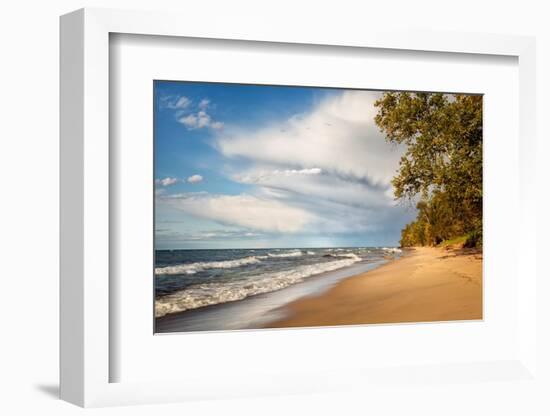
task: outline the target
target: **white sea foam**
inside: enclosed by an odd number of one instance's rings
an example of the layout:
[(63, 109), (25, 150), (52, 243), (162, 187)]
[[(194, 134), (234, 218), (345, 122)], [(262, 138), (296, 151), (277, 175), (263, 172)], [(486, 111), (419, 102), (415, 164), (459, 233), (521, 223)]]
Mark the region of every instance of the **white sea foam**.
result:
[(322, 257), (341, 258), (348, 258), (357, 261), (361, 261), (362, 259), (361, 257), (354, 253), (343, 253), (340, 252), (336, 253), (332, 253), (326, 254)]
[(201, 262), (162, 267), (155, 268), (155, 275), (193, 274), (204, 270), (213, 269), (225, 269), (239, 267), (247, 265), (259, 263), (261, 261), (259, 257), (266, 257), (264, 256), (250, 256), (245, 258), (223, 261)]
[(401, 253), (402, 251), (401, 249), (393, 247), (392, 248), (384, 247), (381, 249), (383, 250), (390, 253)]
[(169, 314), (211, 305), (240, 300), (255, 295), (275, 291), (300, 282), (307, 278), (315, 275), (349, 266), (359, 261), (359, 257), (346, 256), (346, 258), (328, 262), (311, 265), (303, 265), (290, 270), (270, 273), (255, 277), (227, 282), (216, 282), (193, 285), (185, 289), (157, 299), (155, 303), (155, 316), (159, 317)]
[(289, 252), (275, 253), (268, 253), (269, 258), (270, 257), (277, 258), (298, 257), (299, 257), (303, 255), (302, 251), (298, 250), (294, 250)]
[(344, 254), (337, 254), (332, 256), (336, 257), (340, 257), (354, 259), (352, 260), (358, 261), (362, 260), (360, 257), (353, 253), (346, 253)]

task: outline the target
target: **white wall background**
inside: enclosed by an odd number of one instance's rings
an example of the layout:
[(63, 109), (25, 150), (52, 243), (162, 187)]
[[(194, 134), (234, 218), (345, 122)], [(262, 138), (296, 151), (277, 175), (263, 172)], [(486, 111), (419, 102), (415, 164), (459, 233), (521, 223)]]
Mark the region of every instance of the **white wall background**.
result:
[[(467, 0), (455, 1), (404, 0), (370, 1), (244, 1), (96, 0), (80, 1), (58, 0), (7, 0), (0, 7), (0, 147), (0, 179), (2, 199), (0, 205), (0, 279), (0, 315), (1, 319), (0, 362), (0, 413), (8, 415), (43, 413), (62, 415), (80, 413), (80, 409), (56, 399), (58, 378), (58, 204), (58, 16), (83, 6), (167, 10), (178, 10), (207, 23), (214, 14), (233, 20), (240, 18), (280, 22), (281, 26), (298, 25), (306, 29), (311, 25), (323, 25), (329, 33), (347, 25), (365, 26), (390, 21), (404, 26), (440, 30), (536, 35), (538, 44), (538, 111), (539, 155), (537, 185), (542, 194), (539, 203), (539, 258), (544, 258), (542, 251), (549, 248), (545, 237), (550, 231), (547, 217), (548, 187), (549, 128), (546, 119), (550, 113), (547, 97), (550, 91), (550, 14), (544, 1)], [(92, 410), (100, 415), (147, 414), (157, 412), (196, 414), (274, 415), (279, 414), (444, 414), (448, 415), (483, 414), (550, 414), (548, 400), (541, 400), (545, 392), (532, 389), (529, 384), (519, 387), (501, 383), (479, 387), (466, 385), (437, 386), (437, 395), (423, 387), (371, 395), (366, 391), (363, 396), (340, 393), (332, 395), (268, 398), (171, 405)], [(544, 281), (537, 290), (550, 295), (550, 285)], [(543, 275), (550, 277), (549, 267), (541, 262), (538, 267), (545, 268)], [(544, 347), (549, 351), (549, 337), (546, 330)], [(543, 356), (543, 364), (548, 366), (548, 360)]]

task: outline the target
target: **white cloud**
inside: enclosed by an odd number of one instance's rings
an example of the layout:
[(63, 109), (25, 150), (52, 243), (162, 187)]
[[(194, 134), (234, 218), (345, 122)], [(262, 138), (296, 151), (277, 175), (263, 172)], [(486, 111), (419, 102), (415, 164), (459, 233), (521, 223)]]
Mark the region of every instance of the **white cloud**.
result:
[(235, 175), (234, 179), (240, 182), (249, 183), (264, 183), (271, 178), (281, 177), (287, 177), (299, 175), (318, 175), (322, 173), (322, 169), (318, 168), (309, 168), (297, 170), (295, 169), (285, 169), (281, 170), (277, 169), (273, 170), (268, 170), (252, 171), (246, 174)]
[(188, 130), (192, 130), (206, 128), (210, 128), (214, 130), (221, 130), (225, 126), (223, 122), (213, 120), (211, 115), (207, 111), (211, 103), (209, 99), (204, 98), (196, 105), (192, 106), (192, 100), (184, 96), (166, 96), (161, 98), (161, 107), (168, 108), (176, 110), (175, 115), (176, 120), (185, 126)]
[(173, 95), (166, 96), (160, 96), (160, 104), (161, 108), (164, 108), (182, 110), (188, 108), (191, 104), (191, 100), (185, 96)]
[(211, 118), (206, 112), (201, 110), (197, 114), (197, 128), (201, 128), (209, 126), (211, 122)]
[(283, 171), (285, 175), (292, 174), (313, 175), (317, 175), (322, 173), (322, 169), (318, 168), (308, 168), (310, 169), (293, 170), (289, 170)]
[(202, 128), (209, 127), (216, 130), (223, 128), (223, 123), (218, 121), (213, 121), (211, 116), (204, 110), (201, 110), (196, 113), (186, 115), (182, 116), (177, 119), (178, 121), (186, 126), (188, 130), (200, 129)]
[(279, 201), (246, 194), (236, 195), (216, 195), (192, 193), (188, 194), (180, 194), (163, 197), (160, 201), (168, 204), (191, 215), (201, 218), (212, 220), (222, 224), (243, 227), (248, 229), (267, 232), (294, 233), (304, 230), (307, 224), (315, 220), (311, 213), (299, 208), (289, 206)]
[(168, 228), (159, 228), (155, 230), (156, 237), (165, 241), (188, 241), (192, 242), (199, 241), (224, 240), (232, 240), (255, 239), (263, 235), (258, 233), (241, 230), (223, 229), (219, 229), (190, 232), (182, 232)]
[(280, 192), (285, 191), (292, 194), (310, 198), (315, 201), (325, 200), (358, 207), (390, 207), (395, 205), (390, 186), (374, 185), (346, 177), (340, 177), (333, 174), (311, 173), (304, 173), (308, 170), (290, 170), (280, 171), (276, 170), (267, 173), (264, 171), (247, 173), (242, 176), (234, 176), (236, 180), (242, 183), (253, 184), (266, 188), (279, 191), (277, 197), (281, 197)]
[(388, 144), (374, 123), (375, 108), (373, 104), (380, 94), (366, 91), (346, 91), (340, 95), (332, 96), (322, 101), (308, 113), (252, 130), (226, 129), (226, 133), (217, 139), (216, 146), (225, 156), (246, 158), (257, 163), (281, 166), (290, 166), (300, 169), (316, 166), (326, 172), (334, 172), (340, 175), (367, 179), (373, 183), (389, 184), (403, 152), (402, 148)]
[(178, 119), (178, 121), (186, 126), (191, 129), (196, 128), (198, 121), (197, 115), (191, 114), (190, 115), (184, 116)]
[(205, 98), (201, 100), (198, 106), (200, 110), (206, 110), (208, 107), (210, 103), (210, 100)]
[(155, 182), (157, 185), (166, 187), (174, 184), (178, 182), (178, 179), (174, 177), (165, 177), (167, 178), (160, 179), (156, 179)]
[(391, 230), (398, 236), (401, 228), (410, 218), (414, 212), (397, 204), (390, 198), (385, 197), (383, 190), (372, 188), (363, 184), (348, 182), (333, 176), (324, 176), (320, 177), (300, 177), (288, 182), (279, 184), (271, 183), (261, 187), (258, 191), (258, 196), (281, 202), (288, 206), (298, 208), (310, 213), (314, 218), (303, 231), (307, 234), (365, 233), (376, 231)]
[[(319, 102), (309, 112), (251, 130), (236, 129), (230, 126), (225, 133), (217, 138), (215, 144), (222, 154), (236, 161), (231, 174), (234, 181), (256, 186), (256, 195), (261, 198), (283, 204), (287, 207), (301, 210), (310, 214), (310, 219), (303, 229), (302, 233), (349, 233), (390, 232), (394, 237), (398, 237), (400, 228), (415, 214), (394, 202), (391, 180), (397, 169), (404, 148), (387, 143), (373, 121), (376, 111), (374, 101), (381, 95), (377, 92), (357, 91), (346, 91), (339, 95), (333, 95)], [(242, 170), (242, 159), (246, 160), (246, 170)]]
[(187, 182), (190, 183), (198, 183), (202, 181), (203, 179), (203, 177), (202, 176), (198, 174), (195, 174), (187, 178)]
[(191, 104), (191, 100), (184, 96), (182, 96), (178, 98), (175, 104), (175, 108), (180, 109), (182, 109), (186, 108)]
[[(333, 95), (319, 102), (307, 113), (252, 129), (243, 130), (230, 126), (215, 139), (215, 146), (227, 159), (224, 165), (227, 173), (235, 181), (252, 186), (246, 195), (215, 195), (204, 193), (169, 195), (158, 195), (159, 200), (190, 215), (252, 232), (287, 233), (295, 235), (376, 234), (383, 235), (392, 241), (397, 238), (403, 225), (412, 219), (414, 212), (395, 203), (390, 181), (396, 171), (403, 149), (387, 143), (373, 122), (376, 110), (373, 104), (379, 93), (358, 91), (347, 91), (339, 95)], [(208, 104), (202, 109), (179, 120), (189, 128), (216, 128), (215, 123), (207, 112)]]

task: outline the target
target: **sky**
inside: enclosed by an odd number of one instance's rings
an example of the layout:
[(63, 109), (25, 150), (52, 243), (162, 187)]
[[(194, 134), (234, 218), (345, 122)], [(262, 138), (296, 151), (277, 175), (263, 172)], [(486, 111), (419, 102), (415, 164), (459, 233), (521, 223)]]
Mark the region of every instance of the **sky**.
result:
[(185, 249), (397, 246), (401, 229), (417, 215), (410, 205), (394, 199), (391, 183), (404, 149), (386, 141), (374, 122), (376, 111), (374, 103), (383, 92), (321, 88), (154, 81), (155, 197), (155, 245), (157, 249)]

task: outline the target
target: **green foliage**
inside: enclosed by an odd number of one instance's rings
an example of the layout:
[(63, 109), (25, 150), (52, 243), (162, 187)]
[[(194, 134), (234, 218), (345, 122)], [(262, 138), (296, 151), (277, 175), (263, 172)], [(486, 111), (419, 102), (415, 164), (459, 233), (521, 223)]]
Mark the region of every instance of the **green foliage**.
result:
[(482, 238), (483, 236), (481, 227), (480, 229), (474, 230), (468, 234), (467, 238), (464, 244), (464, 247), (471, 248), (482, 248), (483, 242)]
[(402, 233), (401, 246), (436, 245), (449, 238), (471, 233), (475, 245), (481, 238), (483, 197), (482, 190), (482, 96), (457, 94), (390, 92), (383, 95), (375, 104), (379, 108), (375, 121), (389, 142), (407, 146), (405, 153), (401, 159), (399, 169), (392, 181), (396, 198), (414, 201), (420, 200), (417, 205), (418, 213), (417, 220), (406, 226)]
[(438, 247), (442, 247), (442, 248), (450, 246), (454, 246), (457, 245), (464, 246), (464, 245), (468, 239), (468, 235), (462, 235), (464, 236), (455, 237), (444, 241), (439, 244)]

